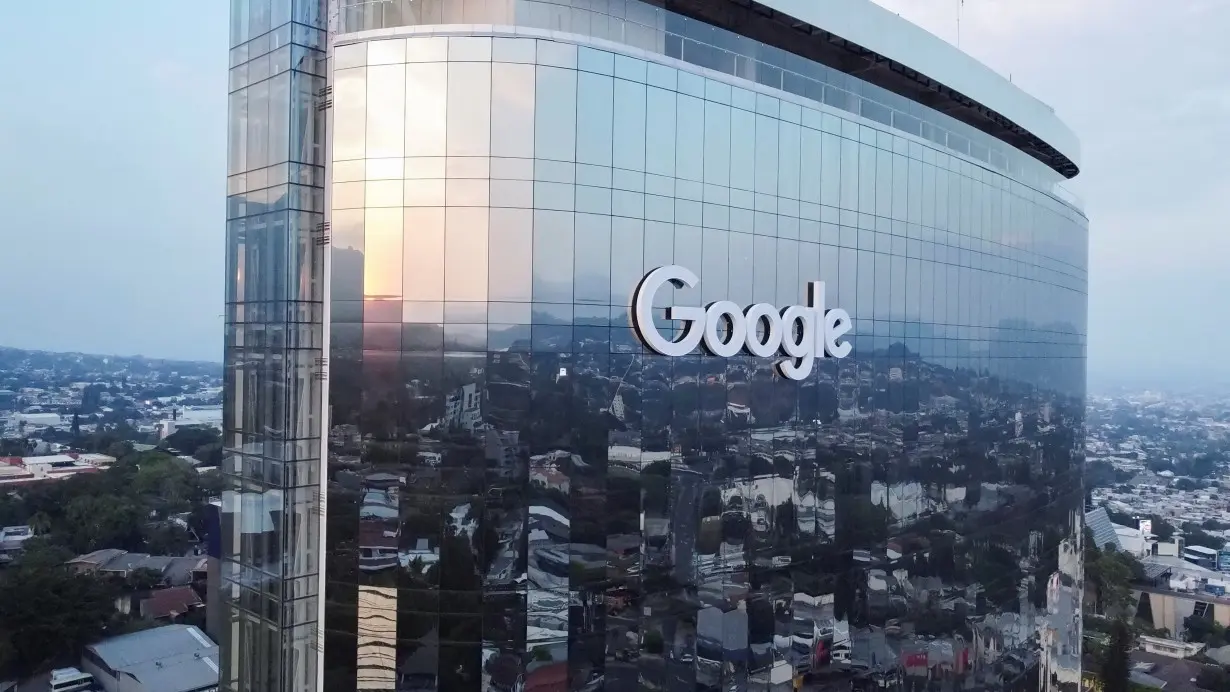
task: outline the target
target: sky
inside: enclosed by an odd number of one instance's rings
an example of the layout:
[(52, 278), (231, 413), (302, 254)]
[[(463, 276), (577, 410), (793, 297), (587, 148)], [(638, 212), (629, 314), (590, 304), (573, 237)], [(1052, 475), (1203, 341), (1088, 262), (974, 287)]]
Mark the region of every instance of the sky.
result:
[[(6, 22), (21, 28), (0, 44), (0, 61), (11, 66), (0, 112), (0, 199), (6, 214), (0, 229), (0, 346), (218, 360), (221, 350), (225, 167), (227, 3), (65, 0), (54, 3), (17, 3), (6, 9)], [(1230, 162), (1230, 71), (1225, 70), (1224, 38), (1230, 27), (1230, 0), (876, 0), (951, 43), (958, 43), (957, 18), (960, 10), (960, 47), (1051, 106), (1082, 140), (1082, 174), (1068, 186), (1083, 198), (1090, 223), (1089, 371), (1092, 383), (1156, 384), (1230, 381), (1230, 311), (1217, 305), (1230, 293)]]

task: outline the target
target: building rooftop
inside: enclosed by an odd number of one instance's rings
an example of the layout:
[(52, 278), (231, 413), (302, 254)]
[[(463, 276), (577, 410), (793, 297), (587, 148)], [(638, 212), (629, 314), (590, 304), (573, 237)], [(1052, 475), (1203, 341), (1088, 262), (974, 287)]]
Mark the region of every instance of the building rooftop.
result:
[(1132, 651), (1131, 658), (1135, 667), (1145, 663), (1144, 670), (1138, 669), (1133, 671), (1133, 681), (1138, 681), (1137, 675), (1146, 676), (1138, 680), (1142, 684), (1147, 684), (1153, 687), (1164, 687), (1167, 692), (1192, 692), (1200, 689), (1192, 682), (1206, 666), (1188, 659), (1179, 659), (1159, 654), (1155, 654), (1142, 651)]
[(141, 553), (131, 553), (118, 549), (102, 549), (71, 559), (67, 564), (71, 565), (92, 566), (98, 570), (127, 573), (137, 569), (147, 569), (159, 572), (169, 585), (181, 585), (191, 583), (194, 570), (204, 569), (205, 558), (201, 556), (160, 556)]
[(142, 615), (151, 619), (172, 618), (189, 612), (205, 604), (191, 586), (179, 586), (162, 589), (157, 589), (151, 592), (148, 598), (144, 599), (141, 604)]
[(219, 675), (219, 647), (195, 626), (174, 624), (115, 637), (86, 648), (118, 674), (130, 676), (138, 681), (147, 689), (162, 692), (188, 692), (217, 684)]
[(1086, 513), (1085, 518), (1085, 524), (1091, 530), (1095, 544), (1100, 549), (1104, 549), (1108, 543), (1118, 550), (1120, 546), (1119, 538), (1105, 508), (1099, 507)]

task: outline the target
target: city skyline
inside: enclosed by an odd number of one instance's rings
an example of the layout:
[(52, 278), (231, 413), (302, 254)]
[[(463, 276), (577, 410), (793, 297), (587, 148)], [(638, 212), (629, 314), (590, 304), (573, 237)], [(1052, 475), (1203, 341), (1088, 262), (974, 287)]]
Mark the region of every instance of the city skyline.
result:
[[(0, 276), (0, 288), (13, 293), (37, 287), (42, 300), (9, 300), (0, 309), (5, 324), (22, 325), (0, 339), (13, 347), (219, 361), (222, 347), (221, 176), (225, 168), (225, 58), (212, 48), (225, 40), (228, 8), (222, 5), (106, 8), (79, 1), (69, 23), (50, 16), (51, 6), (28, 4), (16, 9), (18, 23), (30, 29), (0, 50), (29, 55), (67, 30), (93, 59), (82, 63), (67, 53), (44, 54), (39, 70), (19, 71), (12, 86), (15, 107), (0, 113), (1, 198), (14, 228), (25, 229), (16, 239), (15, 253), (94, 268), (81, 282), (44, 282), (40, 262), (22, 263)], [(1230, 132), (1223, 124), (1230, 78), (1216, 73), (1215, 51), (1230, 8), (1206, 1), (1169, 9), (1137, 0), (1117, 5), (1109, 21), (1107, 3), (1031, 3), (1028, 9), (984, 2), (964, 3), (960, 47), (1050, 104), (1083, 139), (1084, 171), (1069, 187), (1084, 197), (1091, 218), (1089, 372), (1092, 387), (1213, 385), (1230, 382), (1230, 365), (1217, 356), (1230, 341), (1226, 325), (1203, 317), (1203, 302), (1189, 297), (1218, 295), (1230, 288), (1217, 263), (1230, 241), (1216, 226), (1226, 215), (1230, 177), (1216, 161)], [(882, 4), (951, 42), (957, 41), (954, 2), (882, 0)], [(1157, 358), (1137, 338), (1136, 319), (1144, 312), (1168, 314), (1172, 356)], [(1133, 48), (1150, 31), (1178, 33), (1183, 71)], [(55, 179), (68, 171), (87, 176), (92, 184), (74, 191), (78, 204), (62, 204)], [(1167, 98), (1146, 98), (1141, 75), (1151, 75)], [(186, 37), (146, 29), (186, 23), (195, 27)], [(1122, 146), (1123, 142), (1151, 141), (1148, 132), (1162, 133), (1158, 146)], [(64, 85), (52, 94), (44, 83)], [(76, 307), (88, 297), (91, 310)]]
[[(1018, 8), (977, 0), (249, 0), (112, 12), (75, 0), (68, 29), (42, 8), (19, 9), (17, 54), (43, 58), (14, 80), (15, 106), (0, 113), (1, 193), (13, 223), (0, 355), (0, 592), (0, 680), (86, 690), (120, 685), (164, 692), (471, 691), (675, 692), (972, 689), (1007, 692), (1122, 691), (1145, 653), (1190, 656), (1230, 638), (1230, 509), (1216, 492), (1230, 483), (1230, 329), (1202, 306), (1230, 287), (1217, 263), (1230, 241), (1216, 230), (1230, 181), (1216, 153), (1230, 141), (1230, 78), (1216, 72), (1216, 25), (1230, 5), (1199, 0), (1166, 14), (1143, 0), (1043, 0)], [(1183, 33), (1175, 52), (1200, 64), (1179, 75), (1136, 46), (1167, 29)], [(1230, 674), (1228, 662), (1182, 678), (1210, 691)], [(32, 608), (44, 583), (52, 608)]]

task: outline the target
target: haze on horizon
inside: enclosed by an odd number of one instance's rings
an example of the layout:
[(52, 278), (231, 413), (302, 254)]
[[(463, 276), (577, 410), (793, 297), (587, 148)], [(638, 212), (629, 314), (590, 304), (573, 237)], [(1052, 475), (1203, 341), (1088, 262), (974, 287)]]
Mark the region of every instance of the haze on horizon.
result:
[[(6, 107), (0, 110), (0, 202), (5, 207), (4, 270), (0, 274), (0, 345), (35, 349), (217, 361), (222, 352), (222, 326), (228, 3), (105, 3), (71, 0), (58, 3), (24, 3), (8, 8), (8, 21), (22, 29), (0, 45), (0, 59), (24, 68), (11, 72)], [(1230, 167), (1223, 163), (1230, 140), (1230, 75), (1224, 71), (1224, 28), (1230, 25), (1230, 3), (1209, 0), (1163, 3), (1138, 0), (1031, 1), (967, 0), (960, 18), (960, 47), (1055, 108), (1082, 141), (1082, 173), (1069, 187), (1084, 198), (1091, 228), (1089, 369), (1091, 385), (1183, 386), (1214, 382), (1230, 387), (1230, 325), (1214, 305), (1230, 291), (1230, 274), (1222, 268), (1230, 250), (1230, 235), (1221, 230), (1230, 211)], [(957, 43), (957, 0), (876, 0), (950, 42)]]

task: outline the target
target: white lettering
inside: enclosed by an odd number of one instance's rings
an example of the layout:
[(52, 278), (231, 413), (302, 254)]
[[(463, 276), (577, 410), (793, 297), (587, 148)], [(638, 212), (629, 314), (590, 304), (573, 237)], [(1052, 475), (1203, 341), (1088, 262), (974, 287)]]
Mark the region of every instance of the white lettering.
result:
[(841, 338), (852, 330), (852, 321), (848, 313), (841, 308), (825, 309), (825, 282), (817, 281), (808, 283), (808, 306), (789, 306), (780, 310), (766, 303), (754, 304), (742, 310), (732, 301), (716, 301), (705, 308), (674, 306), (666, 308), (667, 318), (684, 323), (680, 335), (673, 341), (662, 336), (653, 320), (653, 304), (657, 293), (667, 282), (678, 288), (697, 286), (699, 279), (693, 272), (681, 266), (669, 265), (652, 270), (642, 279), (633, 296), (632, 320), (634, 328), (642, 340), (651, 350), (666, 356), (684, 356), (702, 344), (709, 353), (721, 357), (730, 357), (744, 350), (754, 356), (767, 358), (784, 355), (776, 365), (781, 375), (794, 380), (803, 380), (811, 374), (815, 358), (845, 358), (852, 350), (852, 343)]

